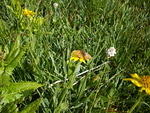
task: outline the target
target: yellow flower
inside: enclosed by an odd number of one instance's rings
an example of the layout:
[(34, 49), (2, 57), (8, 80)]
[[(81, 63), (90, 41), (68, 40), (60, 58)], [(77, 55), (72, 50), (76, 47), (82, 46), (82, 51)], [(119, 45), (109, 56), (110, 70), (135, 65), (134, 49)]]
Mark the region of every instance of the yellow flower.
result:
[(150, 76), (139, 76), (139, 75), (135, 73), (136, 74), (131, 74), (131, 77), (133, 78), (126, 78), (122, 80), (125, 80), (130, 81), (135, 85), (138, 87), (141, 87), (140, 91), (141, 93), (144, 89), (146, 93), (150, 95)]
[(35, 15), (35, 12), (31, 11), (27, 9), (23, 9), (23, 15), (30, 17)]
[(81, 50), (75, 50), (73, 51), (72, 51), (70, 60), (84, 62), (84, 64), (86, 60), (87, 61), (91, 59), (92, 57), (87, 53)]

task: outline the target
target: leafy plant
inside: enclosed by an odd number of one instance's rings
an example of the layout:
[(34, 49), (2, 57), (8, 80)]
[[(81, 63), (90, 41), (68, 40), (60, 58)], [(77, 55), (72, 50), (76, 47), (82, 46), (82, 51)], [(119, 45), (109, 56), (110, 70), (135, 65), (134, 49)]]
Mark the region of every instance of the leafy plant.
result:
[[(18, 64), (21, 60), (25, 52), (25, 48), (27, 47), (21, 47), (20, 38), (21, 37), (17, 37), (15, 42), (12, 44), (11, 45), (9, 49), (7, 46), (3, 47), (2, 46), (0, 51), (1, 53), (0, 74), (0, 112), (11, 113), (19, 113), (19, 109), (17, 106), (17, 104), (21, 103), (24, 99), (27, 96), (32, 93), (29, 91), (32, 91), (42, 86), (43, 85), (35, 82), (27, 82), (29, 81), (21, 82), (13, 82), (12, 77), (13, 71)], [(38, 99), (36, 100), (27, 106), (22, 110), (21, 109), (20, 113), (26, 113), (30, 111), (30, 113), (34, 113), (37, 109), (40, 104), (42, 99)]]

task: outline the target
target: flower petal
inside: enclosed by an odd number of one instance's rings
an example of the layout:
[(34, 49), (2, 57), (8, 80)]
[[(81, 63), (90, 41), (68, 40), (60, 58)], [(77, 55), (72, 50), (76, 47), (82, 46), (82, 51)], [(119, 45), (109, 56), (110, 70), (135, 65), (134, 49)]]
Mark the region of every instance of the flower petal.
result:
[(146, 90), (143, 86), (139, 91), (141, 92), (145, 90)]
[(80, 59), (77, 57), (71, 57), (70, 60), (77, 61)]
[(132, 81), (131, 82), (138, 87), (142, 87), (142, 85), (138, 80), (130, 78), (126, 78), (122, 80)]
[(141, 80), (140, 76), (138, 74), (134, 73), (135, 74), (131, 74), (129, 75), (133, 78), (136, 78), (137, 80)]
[(86, 63), (84, 59), (80, 58), (79, 61), (82, 62)]
[(150, 89), (149, 88), (145, 88), (147, 89), (145, 90), (147, 94), (149, 94), (150, 96)]

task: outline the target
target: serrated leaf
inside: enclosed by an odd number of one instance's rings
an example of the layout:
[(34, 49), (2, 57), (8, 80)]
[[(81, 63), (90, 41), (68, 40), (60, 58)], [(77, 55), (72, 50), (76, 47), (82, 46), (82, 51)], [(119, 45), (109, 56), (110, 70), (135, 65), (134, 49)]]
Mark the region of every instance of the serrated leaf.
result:
[(28, 90), (34, 90), (44, 85), (34, 82), (19, 82), (17, 83), (12, 83), (8, 86), (7, 87), (7, 92), (12, 93), (18, 93)]
[(20, 82), (18, 83), (11, 83), (11, 84), (6, 86), (0, 87), (0, 91), (3, 93), (0, 95), (0, 98), (2, 98), (1, 102), (5, 104), (12, 102), (22, 97), (23, 96), (22, 92), (29, 90), (34, 90), (44, 85), (40, 84), (39, 84), (35, 82)]

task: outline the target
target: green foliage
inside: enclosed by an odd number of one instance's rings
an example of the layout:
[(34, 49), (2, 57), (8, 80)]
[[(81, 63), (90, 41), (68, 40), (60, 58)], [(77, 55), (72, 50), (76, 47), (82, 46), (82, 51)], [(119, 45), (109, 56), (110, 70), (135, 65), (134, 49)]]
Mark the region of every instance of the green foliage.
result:
[(23, 96), (22, 92), (29, 90), (34, 90), (42, 86), (42, 85), (35, 82), (19, 82), (15, 83), (9, 83), (9, 85), (4, 86), (0, 88), (1, 94), (1, 98), (2, 98), (1, 102), (2, 104), (6, 104), (14, 101), (22, 97)]
[(35, 101), (31, 103), (25, 108), (20, 112), (18, 113), (37, 113), (35, 111), (37, 110), (42, 100), (43, 99), (39, 99), (35, 100)]
[(18, 113), (18, 109), (16, 104), (12, 103), (8, 104), (4, 107), (3, 108), (1, 112), (4, 113)]
[[(17, 106), (17, 101), (22, 98), (22, 99), (26, 97), (27, 96), (26, 93), (28, 91), (34, 90), (42, 86), (41, 84), (34, 82), (12, 82), (11, 78), (12, 78), (13, 71), (21, 60), (25, 52), (26, 47), (21, 45), (21, 40), (19, 36), (18, 36), (15, 41), (16, 42), (11, 43), (10, 48), (6, 45), (3, 47), (1, 47), (0, 53), (1, 51), (0, 73), (0, 112), (11, 113), (18, 113), (19, 110)], [(38, 100), (32, 103), (26, 108), (22, 111), (23, 113), (27, 111), (32, 111), (32, 113), (35, 112), (39, 105), (40, 105), (41, 99), (39, 100), (38, 98)], [(31, 110), (31, 107), (34, 107), (34, 109)]]
[(4, 54), (2, 59), (1, 60), (0, 67), (1, 65), (0, 70), (1, 68), (0, 73), (1, 76), (10, 75), (12, 74), (12, 72), (19, 62), (24, 54), (25, 50), (22, 46), (21, 48), (20, 41), (20, 37), (17, 37), (15, 42), (10, 45), (10, 48), (7, 47), (9, 46), (4, 46), (4, 48), (3, 46), (4, 50), (1, 50), (2, 54)]
[[(137, 88), (127, 82), (123, 82), (122, 79), (132, 73), (137, 73), (141, 75), (149, 75), (150, 55), (150, 46), (149, 48), (150, 39), (149, 16), (150, 18), (149, 7), (149, 0), (89, 0), (37, 0), (0, 0), (0, 45), (1, 43), (0, 52), (0, 100), (3, 104), (0, 109), (3, 113), (31, 112), (46, 113), (57, 113), (61, 112), (66, 113), (94, 113), (117, 112), (126, 112), (133, 108), (139, 97), (138, 90)], [(75, 62), (69, 62), (70, 54), (72, 50), (83, 50), (90, 54), (93, 57), (91, 61), (85, 64), (78, 64)], [(150, 96), (144, 96), (139, 105), (133, 111), (133, 113), (145, 113), (149, 112), (150, 106)], [(112, 46), (116, 48), (117, 53), (115, 57), (111, 58), (107, 58), (106, 52), (108, 48)], [(35, 17), (29, 18), (22, 14), (24, 7), (36, 13)], [(33, 82), (26, 82), (29, 81), (34, 81), (46, 84), (38, 90), (35, 89), (43, 85)], [(58, 7), (54, 8), (53, 3), (58, 2)], [(37, 99), (40, 95), (43, 99)], [(42, 103), (40, 109), (36, 109)], [(35, 92), (31, 94), (34, 89)]]
[[(6, 52), (5, 58), (3, 58), (1, 59), (0, 82), (0, 110), (1, 112), (14, 113), (14, 112), (17, 113), (18, 110), (16, 102), (17, 100), (25, 97), (26, 95), (24, 93), (25, 91), (34, 90), (42, 86), (42, 85), (35, 82), (16, 82), (18, 83), (11, 82), (11, 80), (10, 76), (12, 75), (13, 71), (18, 64), (25, 52), (25, 50), (20, 48), (23, 48), (21, 47), (20, 46), (20, 41), (18, 37), (13, 45), (12, 44), (10, 50)], [(27, 108), (27, 110), (32, 109), (29, 107), (34, 106), (38, 107), (38, 106), (40, 102), (39, 99), (36, 103), (36, 101), (30, 105), (22, 112), (25, 112)], [(33, 109), (31, 110), (35, 111), (37, 109)]]

